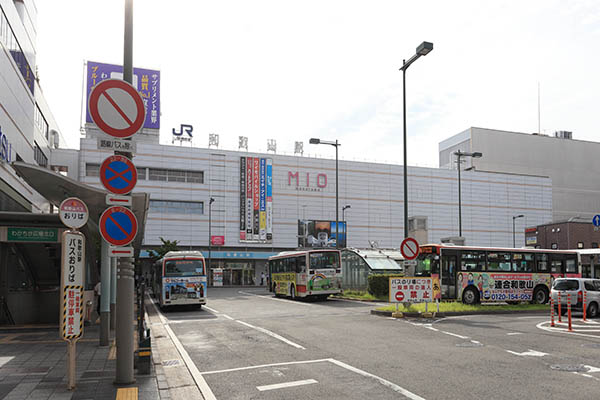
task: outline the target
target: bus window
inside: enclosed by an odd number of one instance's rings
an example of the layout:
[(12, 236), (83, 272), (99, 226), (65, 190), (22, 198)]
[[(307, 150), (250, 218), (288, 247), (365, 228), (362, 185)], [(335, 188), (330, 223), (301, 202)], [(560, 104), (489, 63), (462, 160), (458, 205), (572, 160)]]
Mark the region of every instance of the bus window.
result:
[(512, 272), (533, 272), (534, 262), (534, 255), (529, 253), (514, 253), (513, 255)]
[(548, 254), (538, 253), (536, 256), (537, 267), (536, 272), (548, 272), (549, 268), (548, 263)]
[(296, 262), (297, 270), (298, 273), (306, 273), (306, 258), (305, 256), (301, 256), (296, 258)]
[(570, 258), (566, 260), (566, 273), (570, 273), (573, 274), (578, 272), (577, 269), (577, 263), (575, 259)]
[(551, 273), (562, 273), (563, 268), (563, 261), (561, 260), (553, 260), (551, 263)]
[(434, 274), (438, 274), (439, 272), (438, 264), (439, 256), (432, 254), (420, 254), (417, 260), (417, 264), (415, 267), (415, 276), (429, 276), (433, 273)]
[(461, 271), (485, 271), (486, 260), (485, 253), (480, 251), (466, 251), (461, 253)]
[(165, 263), (165, 276), (173, 276), (200, 275), (204, 275), (204, 268), (202, 260), (167, 260)]
[(310, 269), (329, 269), (331, 268), (336, 269), (340, 269), (339, 262), (339, 253), (335, 252), (309, 252), (310, 262)]
[(488, 253), (487, 256), (488, 266), (487, 270), (494, 272), (496, 271), (501, 272), (511, 272), (511, 253)]

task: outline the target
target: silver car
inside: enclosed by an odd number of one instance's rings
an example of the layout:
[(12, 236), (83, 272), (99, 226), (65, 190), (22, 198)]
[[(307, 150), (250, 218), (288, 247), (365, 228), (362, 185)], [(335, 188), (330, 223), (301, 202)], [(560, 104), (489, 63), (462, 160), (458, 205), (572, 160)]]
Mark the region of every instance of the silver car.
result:
[(600, 309), (600, 279), (580, 278), (558, 278), (553, 283), (550, 295), (554, 302), (555, 306), (555, 310), (558, 310), (558, 292), (560, 292), (561, 314), (567, 313), (567, 298), (570, 294), (571, 302), (571, 311), (583, 312), (583, 293), (586, 292), (586, 311), (587, 317), (592, 318), (597, 317)]

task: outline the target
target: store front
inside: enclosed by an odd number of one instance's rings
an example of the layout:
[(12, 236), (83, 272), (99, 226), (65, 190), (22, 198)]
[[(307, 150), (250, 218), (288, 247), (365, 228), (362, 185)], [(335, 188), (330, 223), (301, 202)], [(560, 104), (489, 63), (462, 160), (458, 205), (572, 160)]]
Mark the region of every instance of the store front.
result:
[[(278, 253), (266, 252), (260, 252), (212, 251), (211, 256), (210, 269), (208, 278), (209, 286), (215, 287), (224, 286), (259, 286), (261, 283), (261, 272), (268, 276), (267, 269), (267, 258)], [(267, 282), (263, 279), (263, 286)], [(207, 252), (204, 257), (208, 257)]]

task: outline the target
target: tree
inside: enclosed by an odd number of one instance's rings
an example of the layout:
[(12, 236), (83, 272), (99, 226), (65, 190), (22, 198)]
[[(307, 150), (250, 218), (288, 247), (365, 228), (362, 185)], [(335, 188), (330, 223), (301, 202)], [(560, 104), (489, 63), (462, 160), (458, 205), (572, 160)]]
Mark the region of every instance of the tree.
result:
[(178, 251), (178, 241), (176, 240), (170, 241), (172, 240), (166, 240), (162, 237), (158, 238), (162, 241), (161, 246), (155, 249), (149, 251), (151, 258), (155, 261), (161, 258), (170, 251)]

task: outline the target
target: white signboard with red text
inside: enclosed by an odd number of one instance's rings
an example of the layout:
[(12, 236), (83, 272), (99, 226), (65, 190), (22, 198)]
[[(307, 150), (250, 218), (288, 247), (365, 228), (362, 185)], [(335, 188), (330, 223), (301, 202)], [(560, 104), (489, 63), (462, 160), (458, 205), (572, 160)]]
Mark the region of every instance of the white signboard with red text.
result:
[(389, 302), (395, 303), (402, 302), (409, 302), (413, 303), (430, 302), (434, 299), (433, 292), (433, 285), (432, 278), (414, 277), (403, 277), (401, 278), (389, 278)]
[(62, 314), (60, 332), (64, 340), (77, 340), (83, 333), (83, 324), (84, 316), (83, 307), (85, 248), (85, 237), (82, 233), (75, 231), (64, 231), (62, 238), (62, 274), (61, 278), (62, 296), (61, 300), (62, 306)]

